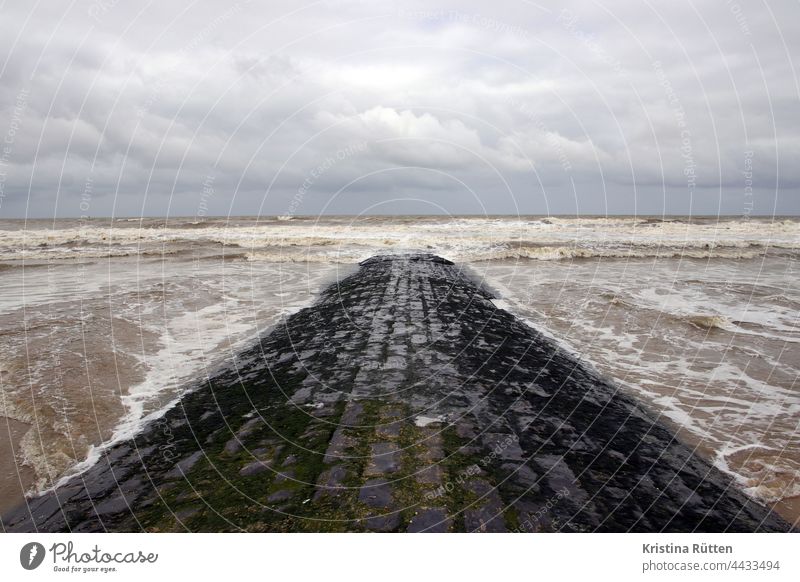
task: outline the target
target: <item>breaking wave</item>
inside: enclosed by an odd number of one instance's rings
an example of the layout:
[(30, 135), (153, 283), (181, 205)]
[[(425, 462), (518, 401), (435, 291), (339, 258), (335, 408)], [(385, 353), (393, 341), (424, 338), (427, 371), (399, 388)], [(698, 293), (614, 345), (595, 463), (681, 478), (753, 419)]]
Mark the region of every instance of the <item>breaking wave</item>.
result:
[(719, 315), (693, 315), (686, 317), (689, 323), (697, 327), (711, 330), (712, 329), (721, 329), (728, 330), (733, 327), (730, 321), (726, 317)]
[(352, 262), (383, 252), (435, 252), (450, 259), (463, 261), (526, 260), (552, 261), (597, 258), (716, 258), (749, 259), (766, 253), (796, 255), (800, 239), (800, 221), (790, 220), (774, 221), (761, 220), (696, 223), (668, 220), (621, 218), (566, 219), (470, 218), (421, 218), (413, 221), (406, 217), (371, 218), (358, 223), (340, 217), (315, 220), (304, 219), (260, 221), (244, 220), (231, 224), (219, 220), (208, 223), (185, 220), (174, 225), (160, 221), (115, 222), (109, 226), (56, 224), (55, 228), (29, 224), (23, 229), (0, 220), (0, 251), (6, 261), (22, 260), (37, 261), (133, 256), (152, 256), (191, 252), (239, 253), (250, 261), (287, 262)]

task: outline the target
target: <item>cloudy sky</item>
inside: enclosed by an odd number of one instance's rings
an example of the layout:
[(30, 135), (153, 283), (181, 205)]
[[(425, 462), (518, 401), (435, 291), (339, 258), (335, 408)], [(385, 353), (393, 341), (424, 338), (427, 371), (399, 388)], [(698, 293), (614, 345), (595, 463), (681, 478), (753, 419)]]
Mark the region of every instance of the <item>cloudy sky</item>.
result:
[(524, 0), (472, 1), (356, 1), (124, 2), (116, 0), (10, 0), (0, 7), (0, 217), (365, 213), (708, 214), (800, 214), (800, 58), (800, 6), (796, 1), (754, 2), (720, 0), (620, 2), (606, 0), (541, 4)]

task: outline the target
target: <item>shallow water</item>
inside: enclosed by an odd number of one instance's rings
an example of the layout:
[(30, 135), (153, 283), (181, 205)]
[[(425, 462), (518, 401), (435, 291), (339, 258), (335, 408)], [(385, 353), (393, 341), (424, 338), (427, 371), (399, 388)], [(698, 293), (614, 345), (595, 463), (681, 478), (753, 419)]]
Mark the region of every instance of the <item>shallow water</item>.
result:
[(800, 495), (800, 386), (796, 383), (800, 369), (800, 294), (783, 260), (685, 260), (671, 258), (655, 260), (604, 259), (570, 264), (492, 264), (476, 268), (504, 299), (499, 304), (549, 332), (636, 397), (675, 428), (682, 438), (722, 469), (734, 475), (748, 494), (767, 502)]
[(679, 429), (681, 436), (717, 465), (735, 475), (748, 493), (767, 502), (800, 495), (800, 389), (797, 385), (800, 357), (798, 262), (799, 221), (792, 219), (676, 219), (632, 218), (578, 219), (551, 217), (419, 217), (247, 218), (223, 219), (111, 219), (44, 221), (0, 221), (0, 379), (2, 414), (32, 426), (19, 442), (17, 462), (36, 471), (35, 487), (44, 488), (95, 459), (98, 445), (128, 436), (213, 370), (231, 363), (232, 356), (290, 312), (310, 303), (321, 288), (352, 271), (358, 260), (380, 253), (425, 250), (470, 265), (473, 271), (500, 295), (499, 303), (569, 346)]
[[(38, 489), (52, 484), (78, 461), (95, 456), (94, 446), (130, 436), (147, 420), (173, 402), (182, 391), (231, 361), (234, 355), (292, 311), (310, 302), (337, 272), (336, 266), (308, 270), (305, 265), (257, 264), (210, 258), (197, 260), (116, 258), (80, 265), (55, 260), (44, 268), (21, 267), (3, 272), (2, 286), (4, 298), (0, 312), (0, 364), (4, 416), (34, 425), (21, 440), (19, 460), (36, 471)], [(8, 298), (13, 294), (19, 299), (17, 305)]]

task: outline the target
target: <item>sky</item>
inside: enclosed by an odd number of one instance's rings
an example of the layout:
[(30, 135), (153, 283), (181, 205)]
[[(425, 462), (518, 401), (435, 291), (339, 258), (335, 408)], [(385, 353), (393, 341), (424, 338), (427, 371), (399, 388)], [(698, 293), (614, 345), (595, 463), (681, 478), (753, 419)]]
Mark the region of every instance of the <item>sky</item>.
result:
[(638, 214), (784, 215), (800, 213), (800, 8), (795, 0), (740, 2), (725, 0), (528, 2), (524, 0), (470, 1), (213, 1), (13, 0), (0, 3), (0, 218), (44, 217), (374, 214)]

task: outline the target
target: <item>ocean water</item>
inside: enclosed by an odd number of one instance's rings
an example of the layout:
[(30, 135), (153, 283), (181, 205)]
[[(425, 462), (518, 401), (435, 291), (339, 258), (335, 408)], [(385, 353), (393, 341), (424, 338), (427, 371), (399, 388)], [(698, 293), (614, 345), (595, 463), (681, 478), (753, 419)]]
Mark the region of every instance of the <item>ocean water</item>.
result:
[(474, 276), (498, 295), (497, 305), (529, 321), (618, 383), (671, 426), (701, 454), (734, 476), (748, 495), (769, 502), (800, 496), (800, 335), (799, 220), (794, 218), (524, 217), (265, 217), (0, 221), (0, 414), (29, 426), (16, 448), (17, 462), (35, 471), (34, 491), (46, 488), (93, 463), (101, 447), (131, 435), (213, 371), (231, 363), (235, 354), (291, 312), (311, 303), (323, 287), (352, 272), (361, 259), (380, 253), (426, 251), (468, 265)]

